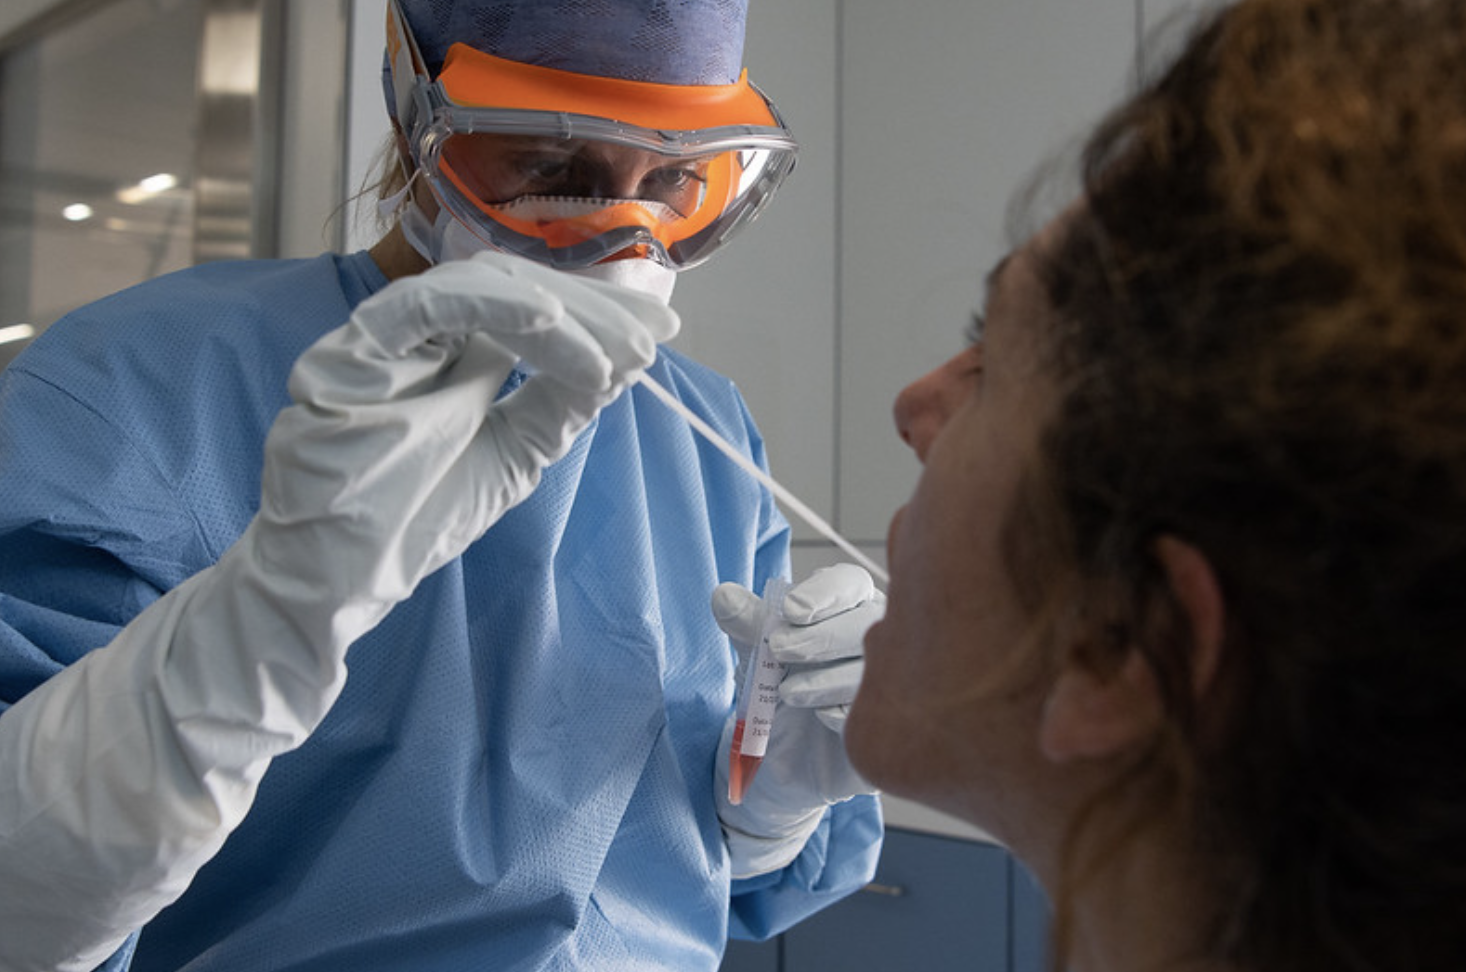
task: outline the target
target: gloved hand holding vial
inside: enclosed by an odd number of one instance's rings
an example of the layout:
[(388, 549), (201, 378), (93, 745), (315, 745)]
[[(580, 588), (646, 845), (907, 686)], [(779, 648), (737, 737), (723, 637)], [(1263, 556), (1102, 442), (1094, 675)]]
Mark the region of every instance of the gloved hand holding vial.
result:
[[(797, 585), (771, 579), (762, 598), (735, 583), (720, 584), (711, 597), (714, 617), (738, 650), (745, 672), (743, 695), (723, 732), (726, 751), (720, 758), (719, 812), (734, 860), (735, 875), (747, 876), (776, 868), (789, 862), (817, 825), (826, 807), (875, 790), (850, 766), (840, 733), (863, 672), (863, 634), (884, 612), (885, 598), (864, 568), (848, 563), (818, 570)], [(740, 714), (746, 722), (741, 739), (737, 730)], [(747, 749), (751, 734), (756, 748)]]

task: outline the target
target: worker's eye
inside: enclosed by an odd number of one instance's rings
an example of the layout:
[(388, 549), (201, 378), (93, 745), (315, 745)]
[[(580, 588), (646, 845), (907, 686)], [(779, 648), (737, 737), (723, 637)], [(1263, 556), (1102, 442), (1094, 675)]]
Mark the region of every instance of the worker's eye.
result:
[(515, 161), (515, 168), (520, 178), (530, 184), (539, 185), (552, 184), (565, 180), (570, 173), (572, 157), (567, 154), (553, 154), (521, 155)]
[(689, 166), (665, 167), (657, 169), (645, 177), (644, 184), (649, 188), (659, 188), (663, 190), (676, 190), (684, 188), (690, 183), (703, 181), (703, 176), (697, 167)]
[(643, 177), (639, 192), (640, 198), (662, 203), (670, 207), (681, 216), (687, 216), (694, 212), (701, 201), (706, 181), (707, 161), (697, 160), (687, 164), (662, 167), (653, 170)]

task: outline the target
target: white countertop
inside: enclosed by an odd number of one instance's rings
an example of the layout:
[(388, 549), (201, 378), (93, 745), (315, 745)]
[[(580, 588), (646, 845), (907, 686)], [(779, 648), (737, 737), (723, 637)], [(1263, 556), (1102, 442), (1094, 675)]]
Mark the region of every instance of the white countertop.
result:
[(944, 836), (989, 843), (997, 843), (990, 835), (973, 825), (905, 799), (884, 794), (881, 797), (886, 826)]

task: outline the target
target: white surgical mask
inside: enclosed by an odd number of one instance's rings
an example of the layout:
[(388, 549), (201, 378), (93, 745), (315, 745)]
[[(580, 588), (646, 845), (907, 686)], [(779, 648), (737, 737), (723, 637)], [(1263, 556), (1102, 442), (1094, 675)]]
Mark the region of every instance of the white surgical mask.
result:
[(651, 259), (635, 258), (609, 261), (576, 270), (566, 271), (573, 275), (596, 279), (615, 284), (646, 294), (665, 304), (669, 304), (678, 272)]
[[(385, 215), (398, 217), (406, 240), (432, 265), (466, 258), (493, 247), (472, 233), (467, 226), (441, 206), (435, 220), (430, 221), (410, 193), (412, 179), (408, 185), (378, 203), (379, 210)], [(649, 295), (665, 304), (669, 303), (676, 281), (677, 271), (654, 260), (642, 258), (611, 260), (565, 273), (612, 283)]]

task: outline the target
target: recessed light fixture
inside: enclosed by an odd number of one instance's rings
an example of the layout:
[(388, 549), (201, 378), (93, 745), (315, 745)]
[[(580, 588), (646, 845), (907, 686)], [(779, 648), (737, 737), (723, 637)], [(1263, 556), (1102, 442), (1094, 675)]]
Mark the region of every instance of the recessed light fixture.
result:
[(0, 345), (25, 340), (35, 336), (36, 330), (32, 324), (23, 323), (4, 327), (0, 327)]
[(80, 222), (91, 218), (94, 214), (92, 207), (84, 203), (73, 203), (63, 208), (62, 215), (66, 220), (74, 222)]
[(129, 205), (137, 205), (173, 188), (179, 184), (178, 177), (170, 173), (159, 173), (140, 180), (137, 184), (121, 188), (117, 194), (118, 200)]
[(147, 177), (137, 184), (145, 191), (156, 194), (178, 186), (178, 180), (175, 175), (168, 173), (160, 173)]

